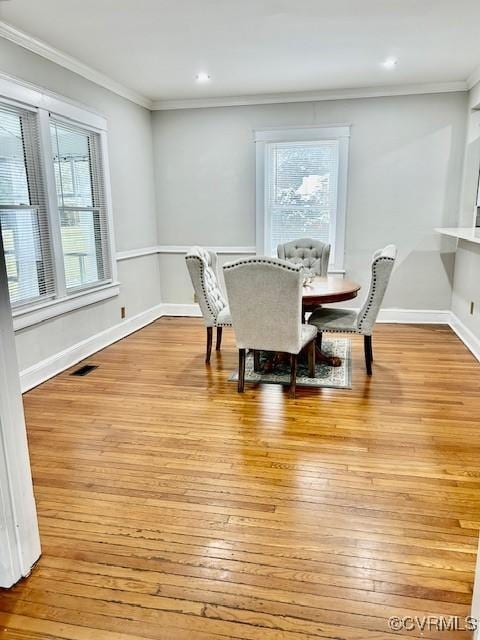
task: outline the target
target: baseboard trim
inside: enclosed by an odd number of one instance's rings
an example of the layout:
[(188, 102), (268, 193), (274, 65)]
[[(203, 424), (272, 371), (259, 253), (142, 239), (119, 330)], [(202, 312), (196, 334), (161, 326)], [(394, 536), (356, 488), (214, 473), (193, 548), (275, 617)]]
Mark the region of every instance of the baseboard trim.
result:
[[(419, 310), (397, 309), (382, 309), (379, 315), (378, 321), (382, 323), (428, 324), (450, 324), (450, 311), (434, 310)], [(163, 303), (163, 315), (170, 316), (188, 316), (197, 317), (202, 316), (198, 304), (181, 304)]]
[[(391, 309), (382, 309), (379, 314), (378, 321), (380, 323), (417, 324), (431, 324), (446, 325), (450, 327), (458, 337), (472, 353), (476, 359), (480, 361), (480, 338), (477, 338), (451, 311), (445, 310), (426, 310), (389, 308)], [(200, 310), (197, 304), (163, 304), (163, 315), (167, 316), (196, 317), (202, 316)]]
[(391, 308), (392, 309), (382, 309), (379, 314), (378, 321), (380, 323), (423, 324), (449, 324), (450, 322), (451, 312), (444, 310), (419, 310)]
[(458, 337), (465, 345), (476, 359), (480, 362), (480, 338), (478, 337), (452, 312), (450, 315), (449, 325)]
[(201, 317), (201, 311), (198, 304), (184, 304), (166, 303), (162, 303), (162, 309), (163, 315), (167, 316), (190, 317)]
[[(105, 330), (58, 353), (20, 372), (21, 387), (23, 393), (35, 387), (102, 349), (140, 329), (163, 316), (192, 317), (201, 317), (201, 312), (198, 304), (188, 304), (162, 303)], [(380, 312), (378, 321), (382, 323), (425, 324), (439, 324), (448, 325), (476, 358), (480, 362), (480, 338), (474, 335), (472, 331), (466, 327), (456, 315), (449, 311), (430, 310), (384, 309)]]
[(22, 393), (29, 390), (93, 354), (149, 324), (163, 315), (163, 305), (159, 304), (145, 311), (76, 344), (20, 372), (20, 377)]

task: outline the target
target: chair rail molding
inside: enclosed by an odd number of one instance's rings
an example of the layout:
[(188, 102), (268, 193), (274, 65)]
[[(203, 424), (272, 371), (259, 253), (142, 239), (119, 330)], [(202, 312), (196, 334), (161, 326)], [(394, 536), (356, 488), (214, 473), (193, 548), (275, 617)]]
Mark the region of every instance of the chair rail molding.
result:
[[(256, 254), (256, 247), (252, 245), (250, 246), (205, 246), (206, 250), (213, 251), (218, 254), (236, 255), (239, 254)], [(160, 245), (158, 253), (187, 253), (192, 245), (177, 246), (175, 245)]]
[(116, 252), (116, 261), (122, 261), (136, 258), (146, 256), (157, 254), (159, 253), (159, 246), (153, 246), (137, 249), (133, 249), (122, 251)]
[[(150, 247), (121, 251), (116, 253), (116, 257), (117, 261), (121, 261), (155, 254), (187, 254), (192, 245), (156, 245)], [(207, 246), (206, 249), (213, 251), (218, 254), (231, 255), (256, 254), (256, 246)]]

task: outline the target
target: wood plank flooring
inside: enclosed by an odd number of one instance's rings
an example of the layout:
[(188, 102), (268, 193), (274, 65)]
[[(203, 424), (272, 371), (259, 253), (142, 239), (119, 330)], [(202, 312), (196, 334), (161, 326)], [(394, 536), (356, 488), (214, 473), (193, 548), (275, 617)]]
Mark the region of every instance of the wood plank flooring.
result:
[[(222, 353), (213, 353), (211, 367), (204, 366), (204, 328), (198, 319), (164, 318), (88, 359), (100, 368), (82, 379), (64, 373), (24, 396), (33, 472), (44, 554), (30, 577), (11, 590), (0, 592), (0, 636), (8, 640), (224, 640), (391, 639), (400, 635), (388, 629), (389, 616), (468, 615), (480, 521), (480, 365), (447, 327), (379, 325), (374, 342), (374, 377), (364, 375), (362, 340), (354, 338), (353, 390), (298, 388), (295, 401), (277, 385), (249, 386), (242, 396), (226, 378), (237, 363), (232, 333), (225, 329)], [(468, 631), (411, 630), (402, 635), (421, 638), (470, 638)]]

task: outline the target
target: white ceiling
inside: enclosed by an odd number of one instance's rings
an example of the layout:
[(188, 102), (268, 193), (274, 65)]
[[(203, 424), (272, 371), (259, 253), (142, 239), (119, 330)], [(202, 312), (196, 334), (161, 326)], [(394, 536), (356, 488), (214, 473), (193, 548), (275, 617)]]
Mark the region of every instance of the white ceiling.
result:
[[(246, 95), (457, 81), (466, 79), (480, 63), (480, 0), (10, 0), (0, 2), (0, 19), (68, 54), (151, 100), (194, 99)], [(383, 68), (380, 63), (390, 55), (398, 58), (397, 68), (391, 72)], [(213, 79), (206, 85), (198, 85), (193, 78), (200, 71), (207, 71)]]

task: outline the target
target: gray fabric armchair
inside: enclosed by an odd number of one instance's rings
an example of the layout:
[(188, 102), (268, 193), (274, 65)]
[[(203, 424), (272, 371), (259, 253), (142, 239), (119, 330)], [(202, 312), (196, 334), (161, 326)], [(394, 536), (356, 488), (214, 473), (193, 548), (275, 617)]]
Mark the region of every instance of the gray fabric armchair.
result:
[(232, 326), (229, 309), (218, 284), (217, 275), (217, 257), (215, 253), (194, 245), (189, 251), (185, 258), (187, 266), (195, 293), (203, 316), (207, 331), (206, 363), (210, 363), (213, 337), (213, 327), (217, 328), (216, 350), (219, 351), (221, 347), (222, 331), (223, 326)]
[(283, 244), (279, 244), (277, 248), (277, 254), (279, 259), (286, 260), (295, 264), (299, 264), (313, 271), (320, 276), (326, 276), (328, 272), (329, 259), (330, 255), (330, 245), (314, 239), (306, 238), (301, 238)]
[(254, 349), (254, 359), (258, 350), (290, 353), (291, 363), (290, 393), (294, 397), (296, 386), (297, 355), (305, 346), (309, 344), (309, 376), (315, 377), (315, 339), (317, 331), (314, 326), (302, 325), (301, 320), (302, 285), (303, 279), (299, 266), (280, 260), (265, 257), (247, 258), (223, 265), (223, 269), (239, 356), (238, 392), (244, 392), (245, 363), (246, 349)]
[(398, 251), (394, 245), (389, 245), (373, 254), (371, 269), (372, 274), (369, 292), (362, 308), (357, 312), (349, 309), (331, 308), (322, 307), (315, 310), (309, 318), (309, 323), (317, 328), (318, 332), (317, 344), (321, 345), (322, 332), (356, 333), (364, 336), (364, 346), (367, 375), (372, 375), (373, 350), (372, 345), (372, 334), (389, 281), (396, 257)]

